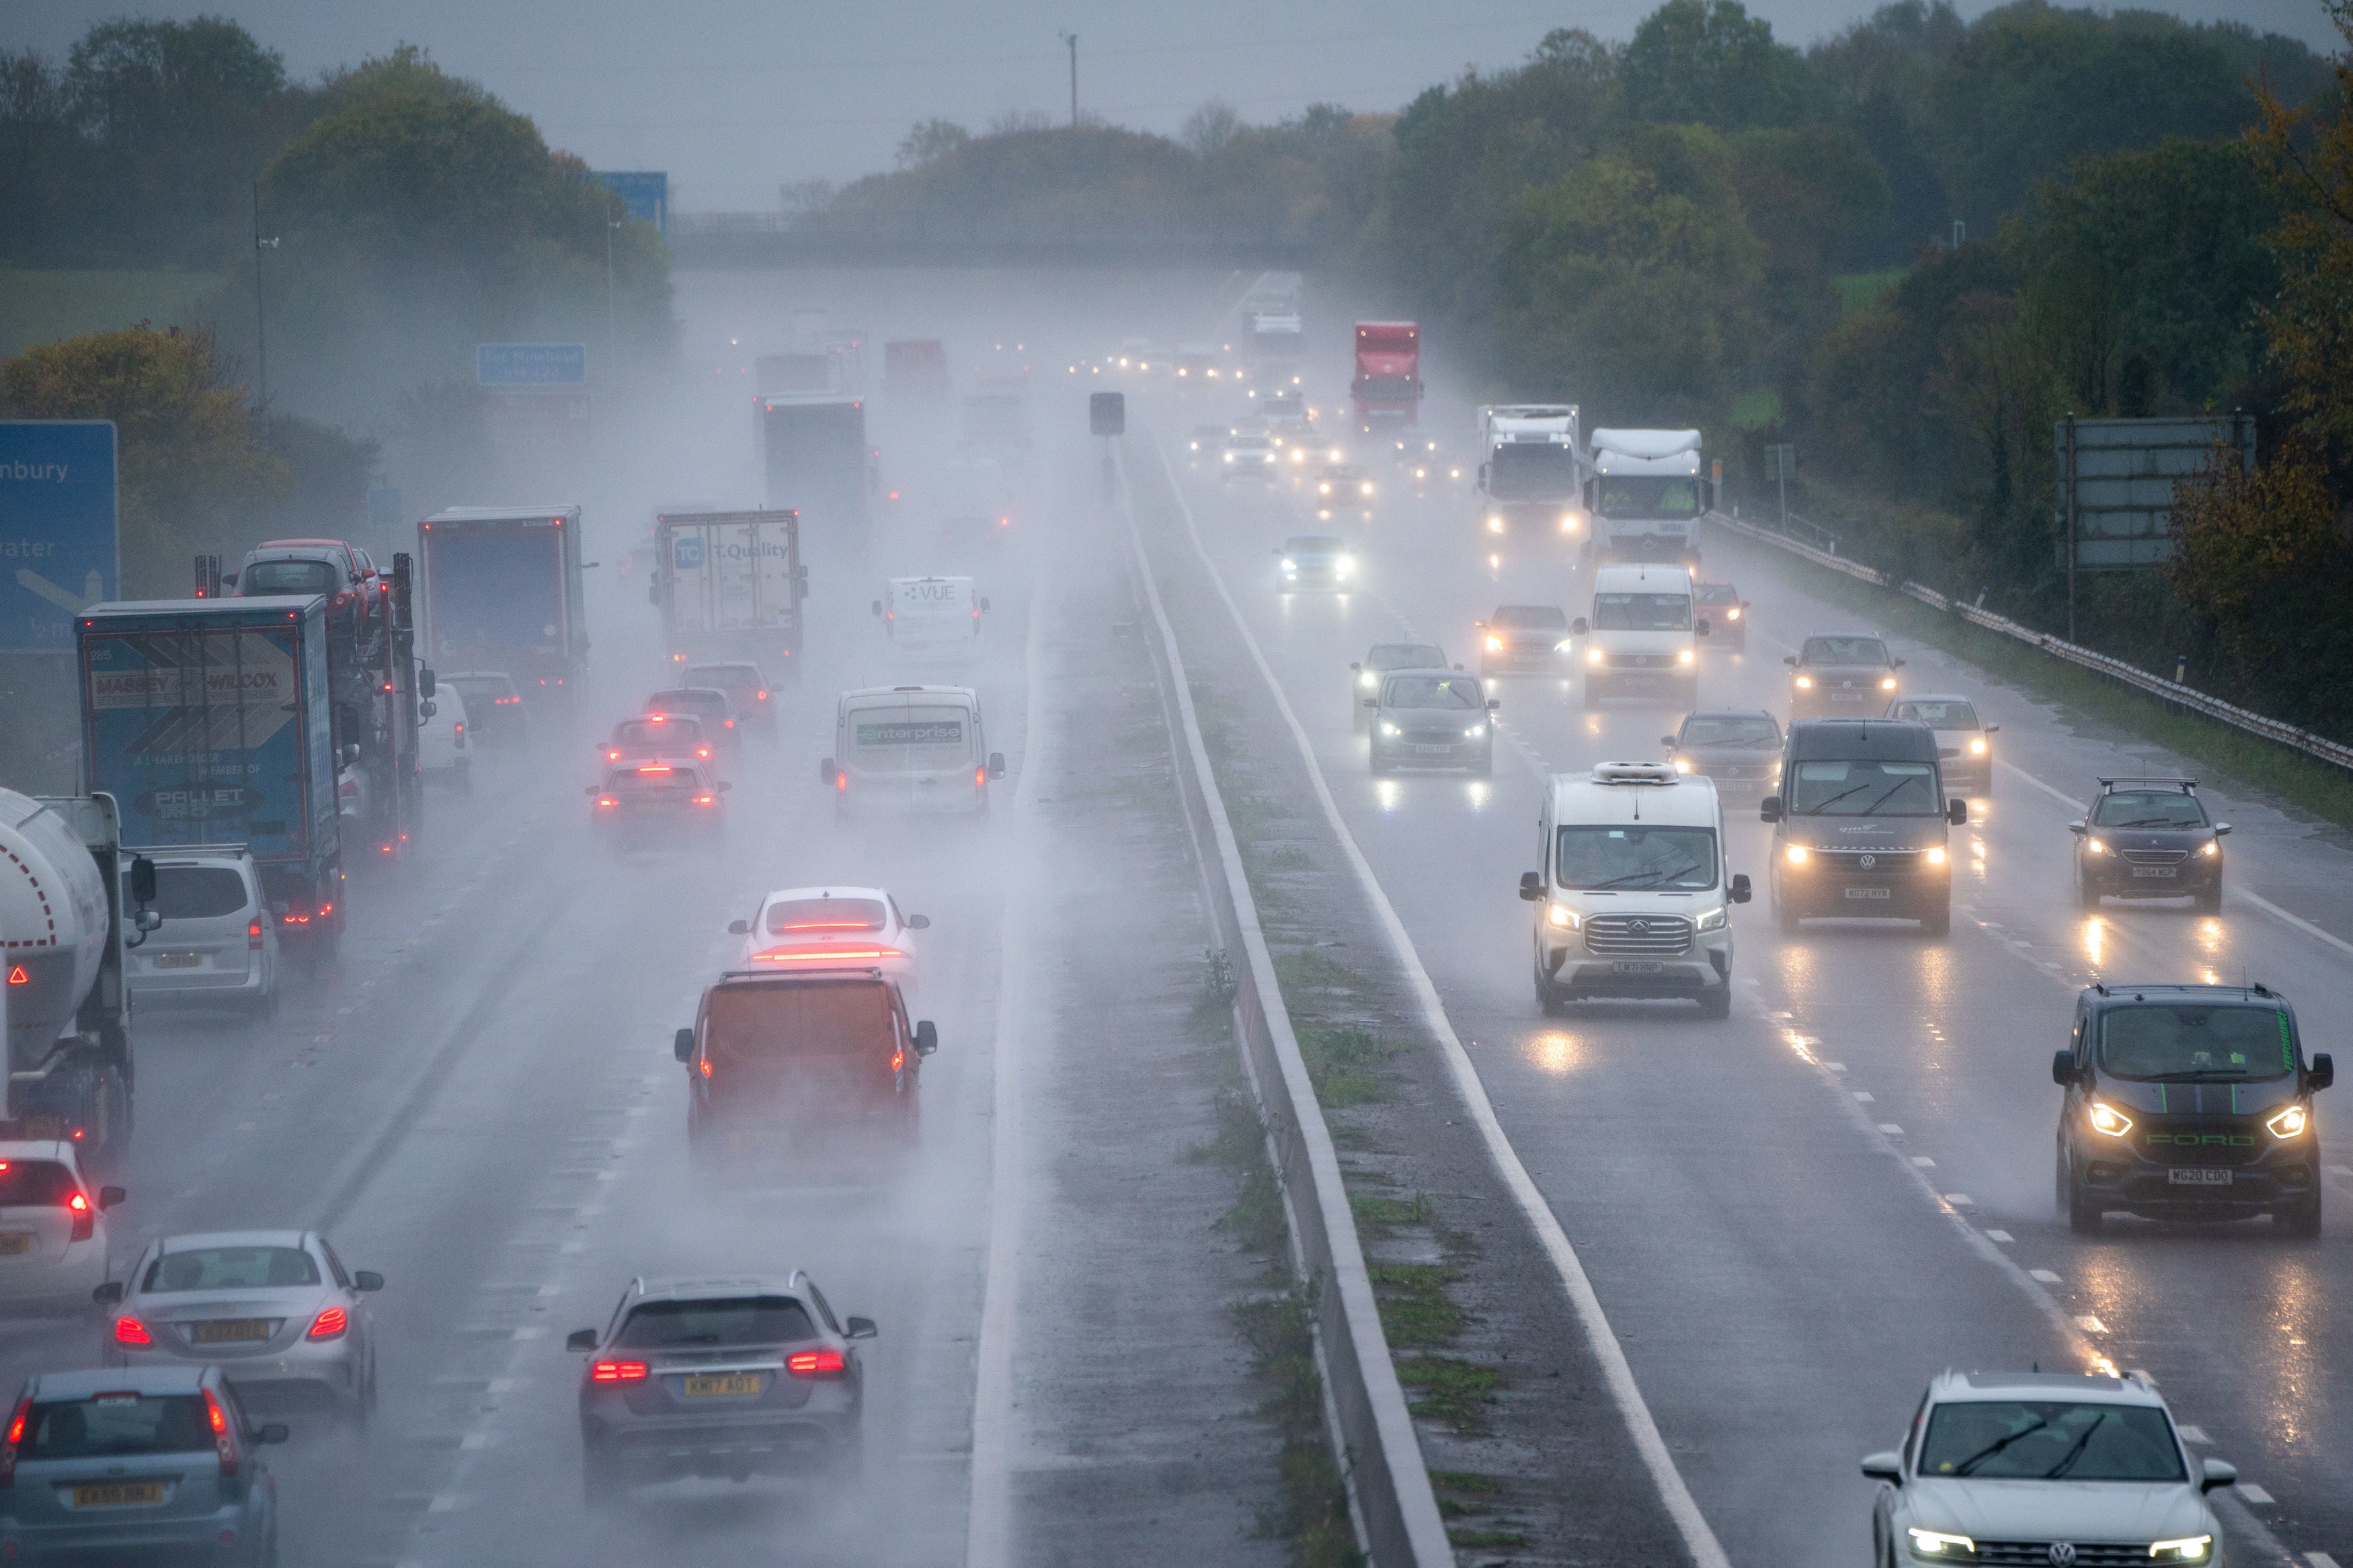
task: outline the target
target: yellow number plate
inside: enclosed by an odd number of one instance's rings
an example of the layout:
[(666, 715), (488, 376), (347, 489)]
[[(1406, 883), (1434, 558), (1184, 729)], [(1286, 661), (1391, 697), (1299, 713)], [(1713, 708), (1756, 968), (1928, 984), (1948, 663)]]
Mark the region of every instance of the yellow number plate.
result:
[(20, 1255), (27, 1253), (32, 1249), (33, 1237), (27, 1233), (0, 1233), (0, 1255)]
[(762, 1380), (758, 1373), (687, 1375), (682, 1382), (685, 1395), (695, 1397), (757, 1394), (761, 1391)]
[(73, 1506), (78, 1509), (161, 1504), (164, 1500), (164, 1487), (161, 1481), (77, 1486), (72, 1490)]
[(198, 1343), (246, 1342), (267, 1341), (270, 1335), (269, 1322), (266, 1320), (206, 1321), (195, 1325), (192, 1339)]

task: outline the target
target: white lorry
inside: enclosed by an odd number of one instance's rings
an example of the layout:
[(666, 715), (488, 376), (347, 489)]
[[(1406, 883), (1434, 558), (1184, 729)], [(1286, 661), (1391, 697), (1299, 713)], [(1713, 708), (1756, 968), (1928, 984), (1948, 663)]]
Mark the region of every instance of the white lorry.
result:
[(1487, 405), (1479, 408), (1481, 459), (1477, 474), (1484, 531), (1491, 541), (1551, 538), (1584, 544), (1583, 489), (1587, 465), (1578, 445), (1578, 406), (1572, 404)]
[(1694, 430), (1596, 429), (1591, 437), (1592, 475), (1586, 482), (1587, 510), (1592, 521), (1591, 549), (1603, 560), (1679, 562), (1688, 567), (1697, 567), (1696, 525), (1713, 503), (1713, 486), (1702, 474), (1702, 433)]

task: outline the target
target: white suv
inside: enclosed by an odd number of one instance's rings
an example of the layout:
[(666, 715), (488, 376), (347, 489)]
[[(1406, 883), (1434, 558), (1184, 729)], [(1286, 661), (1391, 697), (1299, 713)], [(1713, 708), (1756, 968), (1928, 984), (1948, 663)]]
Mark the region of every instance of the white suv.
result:
[(1881, 1568), (1907, 1568), (1918, 1563), (1970, 1563), (2094, 1568), (2178, 1564), (2211, 1568), (2222, 1555), (2219, 1526), (2202, 1494), (2236, 1480), (2233, 1466), (2190, 1457), (2161, 1396), (2142, 1378), (1946, 1372), (1930, 1384), (1900, 1450), (1872, 1455), (1861, 1462), (1865, 1476), (1882, 1482), (1873, 1512), (1874, 1563)]

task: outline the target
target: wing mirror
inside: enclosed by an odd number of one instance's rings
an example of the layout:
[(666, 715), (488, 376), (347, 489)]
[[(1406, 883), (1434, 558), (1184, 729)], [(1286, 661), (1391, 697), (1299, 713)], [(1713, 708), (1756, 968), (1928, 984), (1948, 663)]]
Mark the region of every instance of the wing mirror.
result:
[(2075, 836), (2082, 837), (2087, 832), (2088, 826), (2085, 820), (2077, 820), (2068, 824), (2068, 830)]
[(927, 916), (921, 914), (914, 914), (907, 918), (904, 923), (909, 930), (928, 930), (931, 924)]
[(1361, 663), (1357, 662), (1351, 662), (1348, 668), (1354, 673), (1360, 673), (1362, 668)]
[(1891, 659), (1891, 668), (1905, 668), (1907, 661), (1900, 657)]
[(1572, 637), (1584, 637), (1589, 635), (1589, 625), (1587, 618), (1580, 616), (1572, 620), (1569, 630)]
[(159, 929), (164, 922), (164, 918), (159, 910), (149, 909), (141, 909), (134, 913), (133, 927), (143, 935)]
[(821, 760), (818, 766), (818, 773), (821, 784), (831, 785), (837, 783), (838, 771), (834, 759), (829, 756)]
[(133, 903), (143, 906), (153, 902), (157, 895), (157, 876), (155, 865), (151, 858), (141, 854), (132, 860), (130, 882)]
[(714, 793), (724, 794), (732, 790), (732, 783), (725, 781), (718, 781), (712, 786)]
[(2081, 1077), (2072, 1050), (2061, 1049), (2054, 1054), (2052, 1064), (2052, 1076), (2053, 1083), (2063, 1088), (2074, 1086)]
[(1540, 873), (1535, 871), (1524, 872), (1517, 889), (1522, 901), (1541, 902), (1546, 898)]
[(1376, 698), (1363, 699), (1363, 706), (1366, 709), (1377, 710), (1379, 706), (1379, 700)]
[(1868, 1455), (1861, 1462), (1862, 1472), (1866, 1478), (1899, 1486), (1903, 1483), (1900, 1454), (1891, 1451)]
[(1785, 656), (1782, 661), (1786, 666), (1796, 668), (1799, 661), (1796, 655)]
[(738, 935), (749, 934), (751, 928), (749, 921), (738, 920), (729, 923), (727, 930), (728, 933)]
[(1486, 710), (1490, 711), (1500, 710), (1500, 700), (1489, 699), (1485, 704)]
[(2308, 1092), (2325, 1089), (2330, 1087), (2334, 1080), (2333, 1058), (2329, 1053), (2317, 1053), (2312, 1058), (2306, 1075), (2306, 1088)]
[(692, 1058), (695, 1049), (695, 1032), (691, 1026), (676, 1030), (673, 1038), (673, 1052), (676, 1061), (681, 1064), (688, 1063)]
[(104, 1185), (99, 1191), (99, 1205), (101, 1210), (108, 1210), (127, 1201), (127, 1192), (123, 1187), (117, 1185)]
[(871, 602), (871, 614), (879, 617), (882, 613), (881, 602), (878, 599)]
[(1767, 795), (1760, 799), (1758, 807), (1759, 820), (1764, 823), (1774, 824), (1782, 821), (1785, 814), (1783, 802), (1778, 795)]
[(420, 696), (427, 699), (432, 699), (438, 692), (438, 680), (435, 671), (429, 668), (421, 668), (418, 676), (418, 688)]
[(913, 1046), (917, 1055), (921, 1057), (927, 1057), (936, 1052), (938, 1046), (938, 1037), (935, 1024), (930, 1020), (920, 1020), (915, 1026)]
[(1750, 879), (1745, 874), (1736, 874), (1731, 878), (1728, 889), (1729, 900), (1735, 904), (1748, 904), (1753, 897), (1753, 889)]
[(2218, 1458), (2209, 1458), (2201, 1461), (2200, 1493), (2209, 1492), (2222, 1487), (2234, 1485), (2238, 1479), (2234, 1465)]
[(984, 596), (978, 600), (978, 607), (982, 612), (987, 613), (990, 611), (990, 603), (987, 597)]
[(598, 1337), (595, 1329), (583, 1329), (570, 1333), (566, 1338), (565, 1349), (572, 1352), (593, 1352), (597, 1348)]
[(284, 1423), (269, 1423), (249, 1431), (248, 1440), (259, 1446), (269, 1446), (284, 1444), (290, 1439), (290, 1428)]
[(2232, 825), (2227, 823), (2217, 823), (2214, 828), (2215, 835), (2218, 838), (2228, 835), (2233, 830)]
[(1672, 750), (1677, 746), (1678, 742), (1677, 737), (1673, 735), (1661, 736), (1660, 743), (1662, 747)]
[(586, 795), (593, 796), (600, 795), (603, 788), (599, 785), (592, 784), (586, 787), (584, 792)]
[(1989, 734), (1999, 732), (2001, 727), (1999, 723), (1983, 726), (1983, 733)]
[(1966, 826), (1968, 820), (1968, 803), (1963, 798), (1955, 797), (1948, 799), (1946, 816), (1948, 824), (1955, 826)]
[(852, 1340), (877, 1338), (878, 1331), (877, 1326), (872, 1319), (858, 1316), (849, 1316), (845, 1319), (844, 1337)]
[(438, 715), (438, 705), (430, 700), (422, 700), (419, 705), (419, 717), (429, 721)]
[(987, 774), (992, 779), (1003, 779), (1007, 773), (1007, 765), (1003, 753), (993, 752), (988, 754), (987, 763)]
[(124, 1282), (110, 1280), (95, 1288), (91, 1293), (93, 1301), (101, 1305), (119, 1304), (124, 1298), (126, 1287)]
[(354, 1270), (353, 1276), (354, 1289), (362, 1292), (380, 1292), (385, 1287), (384, 1276), (379, 1272), (369, 1270)]

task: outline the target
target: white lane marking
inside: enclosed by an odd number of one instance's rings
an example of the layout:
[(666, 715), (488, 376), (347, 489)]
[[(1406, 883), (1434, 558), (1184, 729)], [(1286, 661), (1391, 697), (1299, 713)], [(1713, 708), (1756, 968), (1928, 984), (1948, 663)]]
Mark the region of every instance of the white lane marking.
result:
[(1914, 1156), (1911, 1163), (1916, 1167), (1926, 1169), (1936, 1168), (1936, 1162), (1932, 1157), (1925, 1156)]
[[(1013, 1361), (1018, 1277), (1018, 1205), (1015, 1201), (1020, 1170), (1020, 1050), (1032, 1002), (1024, 922), (1009, 917), (1014, 904), (1028, 898), (1035, 856), (1020, 853), (1014, 860), (1021, 868), (1007, 898), (1008, 916), (1001, 921), (993, 1085), (988, 1238), (974, 1397), (965, 1568), (997, 1568), (1012, 1561), (1012, 1507), (1008, 1455), (1014, 1392)], [(1024, 658), (1027, 683), (1024, 753), (1014, 792), (1015, 816), (1026, 839), (1036, 834), (1036, 784), (1046, 775), (1054, 750), (1039, 677), (1047, 581), (1033, 584)]]
[(2242, 1480), (2235, 1484), (2235, 1489), (2242, 1500), (2259, 1505), (2268, 1505), (2274, 1501), (2274, 1496), (2260, 1485)]
[[(2353, 942), (2337, 936), (2246, 888), (2242, 883), (2233, 881), (2227, 885), (2226, 898), (2234, 898), (2348, 955), (2353, 955)], [(2081, 811), (2084, 804), (2004, 759), (1997, 759), (1998, 766), (2073, 810)]]
[(2312, 1552), (2305, 1554), (2306, 1563), (2313, 1568), (2338, 1568), (2337, 1562), (2330, 1554), (2325, 1552)]
[(2187, 1424), (2177, 1426), (2177, 1431), (2186, 1443), (2204, 1445), (2210, 1443), (2211, 1439), (2206, 1432), (2200, 1426)]
[(2011, 1244), (2014, 1240), (2013, 1236), (2005, 1230), (1989, 1228), (1981, 1233), (1989, 1240), (2002, 1244)]
[[(2046, 1285), (2057, 1284), (2061, 1282), (2061, 1277), (2053, 1271), (2037, 1268), (2029, 1270), (2030, 1277)], [(2190, 1428), (2182, 1428), (2185, 1436)]]
[(1892, 1136), (1900, 1136), (1905, 1132), (1901, 1125), (1894, 1123), (1879, 1123), (1880, 1131)]
[(1551, 1259), (1641, 1458), (1697, 1568), (1730, 1568), (1729, 1560), (1690, 1492), (1641, 1392), (1625, 1352), (1564, 1229), (1504, 1131), (1472, 1060), (1446, 1016), (1444, 1006), (1401, 921), (1338, 809), (1314, 747), (1204, 543), (1165, 452), (1155, 447), (1196, 552), (1297, 746), (1323, 813), (1390, 942), (1432, 1036), (1437, 1039), (1466, 1110), (1500, 1175)]
[(1859, 1103), (1873, 1103), (1873, 1096), (1870, 1092), (1862, 1091), (1855, 1091), (1852, 1098)]
[(431, 1513), (444, 1513), (453, 1511), (459, 1503), (455, 1494), (443, 1493), (436, 1495), (429, 1500), (427, 1511)]
[(1943, 1194), (1944, 1202), (1955, 1207), (1974, 1206), (1974, 1200), (1968, 1194), (1962, 1193)]
[(459, 1447), (463, 1450), (476, 1450), (485, 1447), (488, 1443), (488, 1434), (480, 1431), (468, 1434), (461, 1438)]

